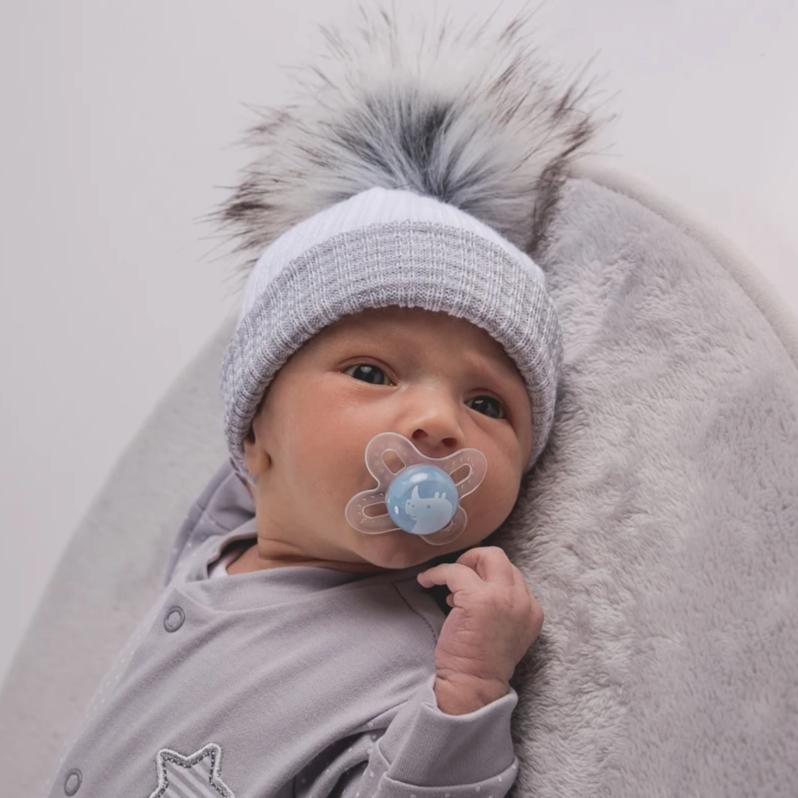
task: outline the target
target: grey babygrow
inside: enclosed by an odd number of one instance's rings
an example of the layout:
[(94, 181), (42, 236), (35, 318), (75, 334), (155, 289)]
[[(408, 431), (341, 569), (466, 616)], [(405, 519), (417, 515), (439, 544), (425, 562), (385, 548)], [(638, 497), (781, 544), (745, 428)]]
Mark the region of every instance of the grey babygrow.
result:
[(449, 715), (436, 708), (433, 651), (446, 615), (414, 577), (426, 564), (385, 574), (361, 575), (312, 566), (286, 567), (209, 579), (209, 567), (230, 543), (255, 538), (254, 512), (228, 464), (219, 471), (193, 507), (179, 537), (161, 596), (135, 631), (97, 691), (51, 782), (50, 798), (266, 798), (341, 796), (348, 798), (431, 796), (499, 798), (509, 791), (518, 770), (509, 727), (518, 696), (512, 688), (505, 696), (469, 714)]

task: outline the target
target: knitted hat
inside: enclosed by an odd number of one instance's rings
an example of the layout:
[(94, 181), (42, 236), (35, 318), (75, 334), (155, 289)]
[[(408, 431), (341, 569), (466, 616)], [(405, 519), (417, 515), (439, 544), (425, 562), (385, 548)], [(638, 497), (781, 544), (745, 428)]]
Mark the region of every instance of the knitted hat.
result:
[(343, 75), (336, 80), (333, 67), (315, 69), (324, 79), (305, 101), (274, 112), (269, 121), (250, 130), (251, 140), (264, 150), (234, 195), (217, 214), (223, 223), (238, 226), (246, 248), (259, 250), (256, 261), (247, 265), (243, 300), (235, 331), (224, 357), (221, 386), (225, 407), (225, 433), (233, 466), (246, 475), (242, 448), (263, 393), (281, 366), (302, 344), (341, 317), (369, 308), (400, 306), (446, 312), (482, 328), (502, 345), (526, 383), (533, 415), (533, 447), (526, 469), (532, 468), (550, 437), (562, 357), (561, 331), (543, 271), (528, 253), (542, 240), (571, 156), (592, 134), (596, 123), (572, 108), (572, 88), (562, 97), (555, 96), (517, 40), (523, 20), (518, 15), (492, 46), (478, 42), (488, 25), (479, 22), (470, 42), (462, 33), (452, 38), (450, 21), (437, 32), (433, 63), (422, 65), (420, 42), (429, 31), (406, 31), (382, 9), (371, 21), (361, 6), (368, 27), (359, 28), (367, 46), (361, 51), (338, 33), (326, 31), (337, 57), (345, 61)]

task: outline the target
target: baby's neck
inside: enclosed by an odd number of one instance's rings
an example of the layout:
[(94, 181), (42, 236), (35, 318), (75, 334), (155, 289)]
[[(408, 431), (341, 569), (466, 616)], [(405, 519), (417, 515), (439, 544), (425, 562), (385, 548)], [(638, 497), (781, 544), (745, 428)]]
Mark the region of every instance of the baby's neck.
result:
[(297, 566), (309, 566), (327, 568), (346, 572), (370, 574), (381, 573), (390, 569), (381, 568), (370, 563), (338, 562), (329, 561), (297, 559), (289, 560), (278, 560), (261, 557), (256, 542), (249, 547), (238, 557), (227, 566), (227, 573), (232, 575), (275, 568)]

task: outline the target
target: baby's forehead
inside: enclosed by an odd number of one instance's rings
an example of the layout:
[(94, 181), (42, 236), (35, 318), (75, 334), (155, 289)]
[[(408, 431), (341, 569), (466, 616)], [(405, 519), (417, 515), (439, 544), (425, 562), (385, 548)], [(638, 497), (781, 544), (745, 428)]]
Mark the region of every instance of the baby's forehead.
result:
[(468, 347), (488, 351), (502, 349), (484, 330), (463, 319), (441, 312), (434, 312), (419, 308), (392, 307), (368, 308), (357, 313), (345, 316), (322, 330), (319, 337), (322, 342), (329, 342), (367, 337), (375, 342), (382, 341), (400, 340), (407, 343), (443, 340), (458, 340)]

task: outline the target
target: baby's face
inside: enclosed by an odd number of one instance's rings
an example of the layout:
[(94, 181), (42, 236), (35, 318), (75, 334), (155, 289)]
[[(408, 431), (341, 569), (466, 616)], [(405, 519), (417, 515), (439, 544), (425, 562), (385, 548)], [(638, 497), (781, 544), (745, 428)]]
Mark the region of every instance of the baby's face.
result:
[[(417, 308), (393, 307), (367, 310), (341, 319), (304, 344), (281, 368), (267, 390), (244, 446), (246, 466), (257, 482), (252, 488), (256, 509), (258, 535), (256, 567), (310, 565), (368, 573), (407, 568), (444, 554), (475, 546), (499, 527), (513, 509), (532, 444), (532, 412), (524, 381), (501, 346), (483, 330), (462, 319)], [(446, 546), (431, 546), (418, 536), (398, 530), (372, 536), (353, 529), (343, 515), (348, 500), (356, 493), (376, 487), (364, 461), (365, 447), (374, 434), (387, 431), (400, 432), (428, 457), (444, 457), (465, 446), (479, 449), (487, 458), (487, 475), (476, 491), (460, 500), (469, 518), (463, 534)]]

